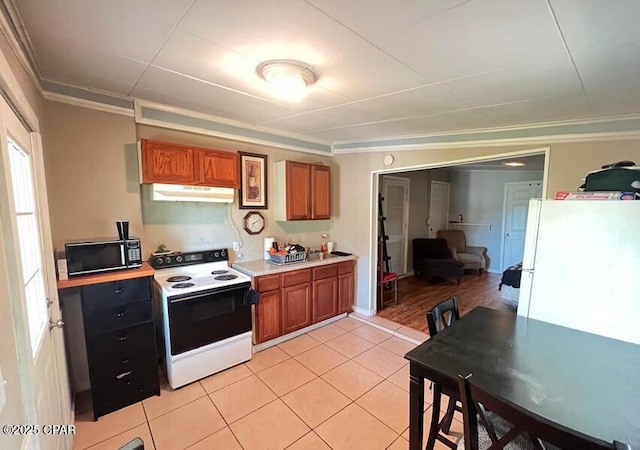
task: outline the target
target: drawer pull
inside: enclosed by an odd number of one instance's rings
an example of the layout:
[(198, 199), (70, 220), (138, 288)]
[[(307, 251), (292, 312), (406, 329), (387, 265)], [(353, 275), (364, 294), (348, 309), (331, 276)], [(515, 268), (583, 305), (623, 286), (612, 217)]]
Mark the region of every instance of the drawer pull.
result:
[(128, 376), (131, 375), (132, 371), (126, 371), (128, 372), (124, 372), (116, 376), (117, 379), (119, 380)]
[(122, 360), (122, 364), (125, 365), (125, 364), (129, 364), (130, 360), (129, 358), (126, 358)]
[(126, 335), (118, 337), (118, 340), (121, 341), (125, 341), (128, 337), (128, 335)]
[(121, 288), (117, 288), (115, 291), (115, 294), (121, 294), (125, 292), (126, 288), (122, 287)]
[(116, 313), (115, 312), (115, 317), (117, 317), (119, 318), (124, 316), (128, 313), (127, 312), (126, 308), (120, 312)]

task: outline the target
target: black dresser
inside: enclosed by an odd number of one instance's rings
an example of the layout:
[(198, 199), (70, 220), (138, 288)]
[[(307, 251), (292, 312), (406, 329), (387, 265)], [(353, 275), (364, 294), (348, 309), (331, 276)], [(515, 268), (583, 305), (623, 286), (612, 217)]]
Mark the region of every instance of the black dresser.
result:
[[(157, 351), (152, 296), (152, 276), (142, 270), (139, 277), (119, 279), (116, 273), (106, 274), (103, 279), (113, 281), (95, 282), (102, 280), (96, 275), (90, 284), (84, 284), (78, 279), (68, 280), (79, 287), (80, 294), (93, 409), (94, 419), (154, 395), (160, 395)], [(121, 276), (131, 276), (131, 271), (122, 271)]]

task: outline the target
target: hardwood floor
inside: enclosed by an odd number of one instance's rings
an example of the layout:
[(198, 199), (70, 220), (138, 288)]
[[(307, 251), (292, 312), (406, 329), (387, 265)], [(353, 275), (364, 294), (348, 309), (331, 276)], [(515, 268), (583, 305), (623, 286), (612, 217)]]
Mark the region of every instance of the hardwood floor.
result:
[(484, 306), (496, 309), (510, 311), (515, 314), (516, 310), (510, 302), (502, 298), (498, 286), (502, 275), (484, 272), (479, 276), (475, 274), (465, 274), (460, 285), (447, 281), (437, 281), (431, 284), (425, 279), (413, 277), (401, 278), (398, 283), (398, 305), (396, 306), (387, 301), (387, 307), (378, 312), (378, 316), (385, 318), (417, 330), (427, 333), (426, 312), (450, 296), (456, 296), (461, 316), (478, 306)]

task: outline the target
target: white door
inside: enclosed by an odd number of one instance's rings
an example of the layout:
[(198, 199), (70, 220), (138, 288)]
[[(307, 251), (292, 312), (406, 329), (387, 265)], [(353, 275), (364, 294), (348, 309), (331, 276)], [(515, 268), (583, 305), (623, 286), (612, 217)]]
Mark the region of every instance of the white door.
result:
[[(4, 241), (5, 259), (8, 263), (9, 295), (13, 305), (15, 330), (20, 357), (22, 392), (26, 393), (23, 398), (28, 422), (42, 425), (73, 424), (70, 407), (70, 397), (62, 332), (58, 327), (49, 328), (50, 321), (60, 319), (48, 210), (40, 136), (27, 130), (4, 100), (0, 98), (0, 132), (1, 144), (0, 185), (0, 204), (9, 206), (1, 209), (0, 224)], [(37, 442), (42, 450), (71, 448), (71, 436), (40, 433), (30, 439)], [(32, 442), (33, 447), (38, 448), (36, 442)]]
[(503, 244), (502, 271), (508, 267), (522, 262), (529, 204), (530, 198), (541, 198), (542, 194), (542, 181), (533, 181), (529, 182), (521, 182), (505, 183), (504, 206), (504, 216), (503, 220), (504, 226)]
[(388, 237), (387, 244), (387, 254), (390, 258), (390, 271), (400, 276), (406, 274), (407, 258), (408, 228), (408, 216), (409, 210), (408, 206), (409, 196), (409, 180), (404, 178), (384, 176), (383, 181), (383, 194), (384, 200), (382, 203), (384, 216), (387, 218), (384, 224), (385, 228), (385, 232)]
[(448, 182), (435, 181), (431, 181), (430, 186), (429, 220), (429, 238), (437, 238), (437, 231), (447, 229), (447, 226), (449, 218), (449, 207), (450, 185)]

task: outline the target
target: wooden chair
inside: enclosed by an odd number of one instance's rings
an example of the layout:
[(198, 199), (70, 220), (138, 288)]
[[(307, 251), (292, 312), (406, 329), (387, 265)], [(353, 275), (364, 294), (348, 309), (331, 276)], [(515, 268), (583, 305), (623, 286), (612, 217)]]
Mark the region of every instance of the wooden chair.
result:
[[(482, 450), (502, 450), (507, 443), (516, 448), (545, 450), (551, 448), (590, 450), (631, 450), (630, 446), (616, 441), (610, 443), (578, 433), (510, 403), (489, 392), (473, 382), (472, 375), (463, 376), (459, 374), (459, 394), (462, 404), (464, 423), (464, 450), (479, 450), (479, 438), (478, 415), (491, 441), (489, 447)], [(509, 425), (509, 429), (500, 437), (496, 431), (495, 422), (501, 422)], [(500, 416), (492, 420), (490, 415)], [(508, 418), (508, 423), (504, 418)]]
[(380, 238), (379, 242), (378, 257), (378, 289), (379, 309), (383, 309), (385, 305), (385, 287), (392, 287), (394, 292), (393, 301), (396, 306), (398, 303), (398, 276), (394, 273), (384, 271), (384, 257), (383, 242)]
[[(434, 402), (432, 406), (432, 415), (427, 448), (429, 449), (433, 448), (436, 439), (453, 449), (458, 446), (440, 433), (449, 434), (454, 414), (457, 411), (462, 413), (462, 408), (458, 406), (459, 394), (457, 390), (444, 389), (435, 383), (432, 385)], [(459, 310), (455, 296), (452, 296), (435, 307), (426, 314), (428, 328), (431, 338), (439, 332), (451, 325), (460, 318)], [(440, 412), (441, 398), (443, 394), (449, 397), (448, 408), (441, 422), (439, 420), (439, 414), (434, 412)]]

